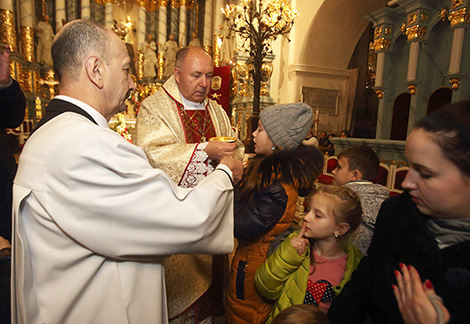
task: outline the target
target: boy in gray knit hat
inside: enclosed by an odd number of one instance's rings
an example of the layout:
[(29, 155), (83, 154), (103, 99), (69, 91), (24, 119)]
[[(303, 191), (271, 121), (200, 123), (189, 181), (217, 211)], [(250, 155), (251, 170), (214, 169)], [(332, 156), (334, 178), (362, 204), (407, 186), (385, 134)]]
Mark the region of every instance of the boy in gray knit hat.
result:
[(264, 109), (260, 114), (260, 120), (265, 130), (275, 146), (281, 150), (295, 150), (299, 145), (307, 136), (312, 122), (312, 108), (306, 104), (298, 102), (299, 103), (278, 104)]

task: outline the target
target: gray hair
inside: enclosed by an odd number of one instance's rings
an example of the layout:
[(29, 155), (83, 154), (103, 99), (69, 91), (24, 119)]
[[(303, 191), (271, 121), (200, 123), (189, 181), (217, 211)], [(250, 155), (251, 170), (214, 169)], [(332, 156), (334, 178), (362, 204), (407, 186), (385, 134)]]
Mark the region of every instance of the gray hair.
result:
[(106, 62), (107, 50), (109, 46), (109, 37), (108, 30), (102, 25), (90, 20), (81, 20), (75, 20), (65, 25), (57, 34), (52, 45), (51, 51), (53, 62), (53, 66), (55, 74), (60, 81), (66, 75), (73, 80), (77, 80), (78, 73), (83, 61), (88, 54), (94, 53), (98, 55)]

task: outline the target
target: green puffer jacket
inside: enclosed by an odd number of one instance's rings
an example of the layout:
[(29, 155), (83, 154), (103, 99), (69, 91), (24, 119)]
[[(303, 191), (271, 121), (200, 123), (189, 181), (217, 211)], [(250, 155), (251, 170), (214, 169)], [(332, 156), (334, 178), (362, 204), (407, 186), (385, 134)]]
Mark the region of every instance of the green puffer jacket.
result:
[[(291, 241), (292, 237), (298, 235), (299, 230), (289, 235), (258, 269), (255, 276), (255, 285), (258, 292), (262, 297), (275, 301), (274, 307), (265, 323), (270, 324), (279, 312), (288, 307), (299, 304), (303, 304), (306, 292), (310, 266), (310, 248), (308, 246), (304, 255), (298, 255), (297, 250), (292, 246)], [(353, 272), (357, 267), (362, 257), (362, 253), (350, 243), (348, 243), (346, 268), (342, 280), (339, 285), (333, 288), (336, 296), (340, 293), (344, 286), (350, 279)]]

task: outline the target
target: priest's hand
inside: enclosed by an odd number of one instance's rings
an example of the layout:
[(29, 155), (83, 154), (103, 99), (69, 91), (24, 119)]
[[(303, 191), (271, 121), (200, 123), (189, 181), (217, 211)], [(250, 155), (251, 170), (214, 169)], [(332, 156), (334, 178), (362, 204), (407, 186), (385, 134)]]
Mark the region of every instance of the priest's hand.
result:
[(229, 167), (231, 169), (233, 176), (233, 181), (234, 183), (238, 183), (241, 179), (243, 174), (243, 164), (240, 160), (230, 157), (226, 157), (221, 160), (220, 163), (225, 165)]
[(220, 161), (225, 158), (227, 157), (231, 157), (235, 152), (236, 147), (236, 143), (230, 143), (219, 141), (209, 141), (204, 151), (207, 153), (210, 160)]

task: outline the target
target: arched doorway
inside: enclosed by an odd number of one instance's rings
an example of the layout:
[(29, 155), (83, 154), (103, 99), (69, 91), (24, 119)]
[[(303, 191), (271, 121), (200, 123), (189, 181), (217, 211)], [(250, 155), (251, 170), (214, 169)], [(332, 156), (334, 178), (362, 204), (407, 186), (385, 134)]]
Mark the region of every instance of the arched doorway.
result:
[(411, 96), (409, 93), (401, 93), (395, 100), (393, 108), (393, 113), (390, 140), (406, 140), (410, 108)]
[(446, 105), (451, 103), (452, 97), (452, 91), (450, 88), (444, 87), (445, 88), (440, 88), (434, 91), (430, 97), (428, 101), (427, 110), (427, 114), (431, 113), (433, 111)]

